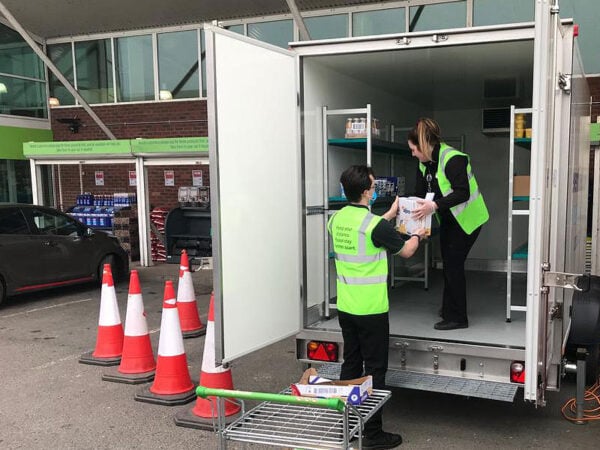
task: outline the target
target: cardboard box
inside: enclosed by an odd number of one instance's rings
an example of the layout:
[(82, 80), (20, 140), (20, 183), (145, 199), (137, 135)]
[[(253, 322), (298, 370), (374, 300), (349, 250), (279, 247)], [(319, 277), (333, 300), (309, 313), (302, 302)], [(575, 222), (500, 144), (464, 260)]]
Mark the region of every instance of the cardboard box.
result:
[(419, 220), (413, 218), (412, 215), (415, 209), (418, 205), (417, 200), (423, 200), (418, 197), (399, 197), (398, 212), (396, 220), (396, 229), (403, 234), (411, 235), (420, 228), (424, 228), (427, 235), (431, 235), (431, 215)]
[(368, 376), (351, 380), (332, 380), (325, 378), (319, 377), (315, 369), (312, 368), (305, 371), (299, 382), (291, 385), (292, 394), (298, 396), (302, 396), (324, 398), (340, 398), (349, 403), (355, 405), (361, 404), (372, 393), (372, 376)]
[(529, 196), (530, 190), (530, 175), (524, 176), (513, 176), (513, 196), (518, 197), (525, 196)]

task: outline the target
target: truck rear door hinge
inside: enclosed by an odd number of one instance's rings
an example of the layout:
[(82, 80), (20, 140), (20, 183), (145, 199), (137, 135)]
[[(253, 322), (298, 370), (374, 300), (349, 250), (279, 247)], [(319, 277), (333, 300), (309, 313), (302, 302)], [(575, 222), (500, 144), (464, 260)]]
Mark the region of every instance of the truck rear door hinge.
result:
[(560, 89), (567, 94), (570, 94), (571, 90), (571, 74), (569, 74), (559, 73), (558, 81), (558, 85), (559, 89)]
[(542, 289), (547, 291), (547, 288), (551, 287), (555, 287), (573, 289), (579, 291), (583, 290), (577, 286), (577, 282), (578, 278), (582, 276), (581, 274), (576, 274), (556, 272), (544, 271), (543, 274), (543, 285)]
[(320, 205), (321, 206), (318, 205), (314, 206), (307, 206), (305, 212), (307, 216), (311, 215), (315, 215), (324, 214), (325, 210), (324, 206)]

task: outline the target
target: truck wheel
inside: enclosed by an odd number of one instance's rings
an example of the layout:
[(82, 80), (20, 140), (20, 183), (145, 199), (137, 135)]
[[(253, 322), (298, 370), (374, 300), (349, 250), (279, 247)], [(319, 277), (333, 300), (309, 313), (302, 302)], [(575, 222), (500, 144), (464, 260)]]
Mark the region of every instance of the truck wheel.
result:
[(599, 380), (600, 372), (600, 344), (596, 344), (588, 347), (588, 355), (586, 359), (586, 385), (592, 385)]

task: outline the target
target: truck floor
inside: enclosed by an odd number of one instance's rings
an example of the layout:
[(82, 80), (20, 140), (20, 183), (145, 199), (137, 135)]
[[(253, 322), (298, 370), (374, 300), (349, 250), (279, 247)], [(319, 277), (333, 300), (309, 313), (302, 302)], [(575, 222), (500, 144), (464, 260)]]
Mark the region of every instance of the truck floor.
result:
[[(467, 303), (470, 328), (447, 331), (438, 331), (433, 328), (434, 323), (439, 322), (438, 311), (441, 305), (443, 283), (442, 270), (431, 270), (429, 291), (424, 290), (422, 282), (409, 282), (397, 283), (395, 288), (389, 290), (390, 304), (390, 335), (415, 338), (441, 340), (517, 348), (525, 348), (525, 312), (512, 312), (512, 322), (506, 323), (506, 274), (499, 272), (488, 272), (470, 271), (466, 272), (467, 282)], [(517, 301), (525, 298), (526, 279), (524, 274), (513, 274), (513, 304), (524, 304)], [(330, 330), (340, 330), (337, 317), (315, 323), (311, 328)]]

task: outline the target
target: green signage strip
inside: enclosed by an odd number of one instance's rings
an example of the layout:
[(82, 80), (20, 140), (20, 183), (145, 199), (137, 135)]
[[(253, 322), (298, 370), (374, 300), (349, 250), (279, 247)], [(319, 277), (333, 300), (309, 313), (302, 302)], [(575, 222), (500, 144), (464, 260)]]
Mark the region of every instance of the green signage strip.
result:
[(48, 129), (27, 128), (6, 126), (0, 126), (0, 159), (12, 159), (21, 160), (25, 159), (23, 152), (23, 145), (25, 142), (34, 141), (38, 142), (43, 141), (52, 141), (53, 137), (52, 131)]
[(70, 157), (83, 156), (106, 155), (126, 155), (131, 154), (130, 140), (91, 140), (89, 141), (72, 141), (50, 142), (28, 142), (23, 144), (23, 152), (26, 157)]
[(593, 142), (600, 142), (600, 123), (594, 123), (590, 124), (590, 141)]
[(128, 156), (134, 156), (134, 154), (159, 153), (167, 154), (208, 152), (208, 137), (184, 137), (182, 138), (144, 139), (122, 140), (100, 140), (78, 141), (46, 142), (27, 142), (23, 144), (23, 154), (30, 158), (49, 157), (58, 158), (91, 157), (103, 155)]
[(208, 137), (184, 137), (182, 138), (170, 138), (148, 139), (137, 139), (131, 140), (131, 146), (133, 153), (185, 153), (208, 152)]

